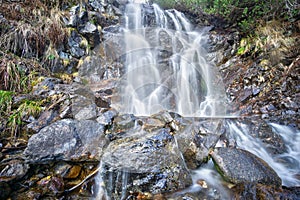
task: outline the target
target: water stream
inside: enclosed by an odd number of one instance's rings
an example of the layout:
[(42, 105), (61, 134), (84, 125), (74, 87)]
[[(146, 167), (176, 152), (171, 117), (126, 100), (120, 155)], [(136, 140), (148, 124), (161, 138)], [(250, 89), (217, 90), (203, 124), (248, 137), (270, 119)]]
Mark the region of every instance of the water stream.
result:
[(220, 80), (217, 80), (212, 64), (206, 61), (206, 54), (204, 46), (207, 40), (206, 28), (200, 31), (194, 31), (192, 26), (182, 13), (175, 10), (162, 11), (155, 3), (153, 6), (155, 16), (153, 20), (149, 20), (143, 11), (145, 8), (140, 4), (131, 3), (126, 6), (124, 32), (124, 42), (126, 46), (124, 54), (126, 58), (125, 64), (126, 68), (126, 73), (122, 78), (122, 82), (120, 91), (121, 101), (119, 110), (124, 113), (132, 113), (138, 116), (147, 116), (163, 110), (173, 111), (184, 116), (221, 116), (225, 115), (224, 103), (220, 96), (224, 94), (224, 90)]
[[(213, 64), (206, 61), (207, 29), (195, 31), (192, 25), (183, 14), (175, 10), (162, 11), (157, 5), (153, 4), (153, 20), (146, 14), (143, 4), (131, 3), (126, 6), (124, 17), (123, 34), (125, 47), (123, 54), (125, 58), (125, 72), (120, 81), (119, 101), (114, 103), (114, 107), (122, 113), (131, 113), (137, 116), (148, 116), (163, 110), (175, 112), (185, 117), (210, 117), (227, 118), (231, 116), (226, 110), (225, 95), (224, 88)], [(246, 123), (237, 122), (233, 120), (227, 120), (228, 133), (230, 137), (234, 139), (238, 147), (249, 151), (266, 161), (280, 176), (285, 186), (300, 186), (299, 172), (300, 168), (300, 134), (298, 130), (272, 123), (270, 125), (275, 133), (282, 137), (288, 150), (284, 154), (273, 155), (267, 151), (267, 145), (250, 134)], [(186, 189), (190, 191), (201, 190), (197, 181), (203, 180), (212, 187), (217, 189), (221, 195), (220, 200), (229, 198), (228, 189), (222, 184), (222, 180), (210, 161), (208, 164), (193, 172), (194, 185)], [(127, 184), (127, 173), (118, 175), (123, 185)], [(105, 192), (100, 188), (97, 198), (102, 197)], [(121, 191), (124, 196), (127, 191)], [(97, 181), (101, 182), (100, 176)]]

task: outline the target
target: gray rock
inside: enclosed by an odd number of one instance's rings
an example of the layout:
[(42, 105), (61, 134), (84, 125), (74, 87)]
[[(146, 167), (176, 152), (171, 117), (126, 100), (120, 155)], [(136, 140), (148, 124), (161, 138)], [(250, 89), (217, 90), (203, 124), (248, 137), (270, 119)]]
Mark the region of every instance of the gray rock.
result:
[(114, 110), (109, 110), (107, 111), (102, 114), (96, 119), (98, 123), (105, 125), (112, 125), (112, 121), (113, 119), (117, 114), (118, 113)]
[(38, 119), (26, 125), (26, 131), (29, 133), (36, 133), (42, 129), (44, 127), (48, 125), (57, 117), (58, 113), (54, 110), (47, 110), (43, 112)]
[(89, 56), (84, 59), (82, 64), (79, 66), (79, 70), (78, 72), (79, 76), (83, 78), (90, 83), (95, 83), (100, 82), (103, 77), (105, 70), (102, 66), (103, 60), (98, 56)]
[(47, 78), (33, 88), (33, 95), (42, 95), (49, 96), (50, 92), (54, 90), (55, 89), (55, 85), (62, 83), (62, 81), (61, 79), (53, 78)]
[(70, 9), (70, 14), (71, 14), (70, 18), (67, 23), (68, 26), (75, 27), (79, 24), (79, 20), (78, 16), (77, 16), (80, 9), (80, 6), (78, 5), (74, 6)]
[[(83, 107), (79, 108), (80, 103), (85, 102), (85, 98), (82, 99), (75, 103), (77, 108), (78, 109), (76, 113), (74, 113), (75, 111), (73, 110), (74, 116), (75, 119), (80, 120), (91, 119), (95, 119), (97, 116), (97, 109), (96, 104), (92, 103), (88, 105), (84, 105)], [(74, 105), (75, 105), (74, 101), (73, 104)]]
[[(106, 189), (109, 195), (115, 199), (122, 199), (121, 196), (131, 191), (133, 192), (146, 191), (156, 194), (156, 193), (176, 191), (184, 188), (192, 184), (191, 176), (186, 168), (173, 136), (170, 133), (170, 129), (161, 129), (154, 132), (147, 132), (140, 130), (131, 133), (132, 136), (112, 141), (104, 153), (102, 159), (102, 168), (103, 180), (108, 187)], [(126, 178), (129, 180), (122, 180)]]
[(281, 180), (274, 170), (264, 161), (258, 157), (251, 153), (245, 150), (233, 148), (220, 147), (211, 152), (211, 155), (215, 164), (221, 173), (224, 178), (231, 182), (236, 184), (243, 183), (258, 183), (266, 185), (270, 185), (281, 186)]
[(107, 145), (107, 141), (104, 135), (104, 126), (94, 121), (86, 120), (81, 121), (69, 119), (63, 119), (52, 124), (44, 128), (38, 133), (34, 135), (29, 139), (27, 147), (24, 152), (25, 157), (29, 163), (43, 162), (49, 160), (74, 160), (78, 161), (83, 160), (99, 160), (102, 153), (103, 147)]
[(76, 32), (78, 31), (73, 30), (70, 35), (69, 39), (68, 40), (68, 44), (70, 48), (71, 55), (77, 58), (78, 58), (82, 57), (85, 53), (85, 49), (81, 48), (81, 44), (82, 40), (81, 36)]
[(98, 112), (97, 111), (97, 107), (95, 103), (95, 99), (94, 95), (88, 88), (80, 87), (74, 91), (75, 94), (73, 98), (72, 99), (72, 111), (74, 118), (78, 120), (91, 119), (96, 119), (97, 117)]
[(9, 163), (1, 170), (0, 175), (0, 181), (15, 181), (25, 176), (29, 169), (29, 165), (24, 163), (25, 162), (21, 161), (16, 160), (14, 161)]
[(83, 29), (80, 30), (80, 33), (85, 34), (92, 34), (96, 32), (97, 31), (97, 27), (93, 24), (89, 22), (87, 22), (83, 28)]
[(113, 128), (115, 132), (118, 132), (123, 131), (127, 129), (127, 130), (133, 128), (135, 126), (136, 118), (134, 115), (130, 114), (122, 114), (124, 115), (120, 115), (116, 117), (115, 116)]
[(275, 188), (272, 186), (268, 186), (260, 184), (250, 183), (246, 183), (244, 184), (239, 184), (234, 187), (233, 190), (235, 193), (233, 199), (250, 199), (254, 200), (263, 199), (278, 199), (295, 200), (299, 200), (300, 198), (300, 188), (298, 187), (284, 188), (286, 187), (280, 188)]
[(218, 141), (222, 133), (220, 127), (222, 124), (222, 120), (215, 119), (217, 120), (202, 120), (190, 122), (190, 124), (186, 125), (186, 128), (176, 132), (175, 136), (177, 140), (178, 146), (183, 155), (184, 159), (187, 164), (188, 168), (195, 169), (199, 167), (202, 163), (207, 162), (209, 154), (210, 149), (214, 147)]
[(104, 11), (104, 9), (103, 5), (102, 5), (100, 0), (90, 0), (88, 1), (90, 6), (96, 11)]

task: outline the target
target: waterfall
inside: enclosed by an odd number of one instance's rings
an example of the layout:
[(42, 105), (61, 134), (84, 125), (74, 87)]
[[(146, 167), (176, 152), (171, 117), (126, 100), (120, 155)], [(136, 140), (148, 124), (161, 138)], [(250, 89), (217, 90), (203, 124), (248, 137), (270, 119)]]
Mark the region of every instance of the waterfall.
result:
[(120, 85), (120, 101), (114, 104), (122, 113), (130, 113), (140, 116), (147, 116), (163, 110), (173, 111), (184, 116), (220, 116), (225, 114), (224, 105), (219, 95), (224, 95), (223, 87), (214, 75), (214, 65), (206, 61), (206, 52), (204, 47), (207, 40), (207, 36), (204, 30), (199, 32), (194, 30), (193, 26), (183, 14), (175, 10), (162, 11), (156, 4), (151, 5), (154, 12), (154, 20), (149, 20), (150, 17), (145, 14), (143, 4), (130, 3), (126, 7), (124, 17), (124, 36), (125, 52), (123, 52), (125, 59), (125, 72)]
[[(224, 88), (215, 71), (215, 66), (207, 61), (205, 48), (208, 37), (206, 30), (196, 30), (183, 14), (173, 9), (165, 11), (155, 4), (151, 5), (151, 12), (146, 13), (145, 4), (131, 3), (126, 5), (122, 30), (122, 43), (125, 48), (119, 49), (124, 67), (124, 74), (120, 79), (118, 98), (111, 103), (120, 113), (133, 114), (137, 116), (148, 116), (165, 110), (177, 113), (185, 117), (228, 118), (226, 111)], [(289, 151), (274, 156), (267, 151), (266, 145), (258, 138), (251, 136), (246, 123), (240, 123), (237, 119), (226, 120), (228, 137), (232, 138), (236, 144), (237, 148), (242, 148), (256, 155), (266, 161), (279, 175), (285, 186), (299, 186), (300, 156), (299, 152), (300, 132), (287, 127), (271, 123), (274, 132), (283, 139)], [(218, 190), (220, 194), (220, 199), (230, 199), (230, 190), (224, 186), (221, 176), (216, 171), (211, 160), (206, 164), (202, 165), (199, 169), (193, 171), (193, 185), (182, 192), (188, 192), (199, 191), (203, 189), (199, 185), (198, 180), (203, 180), (214, 189)], [(114, 181), (112, 176), (113, 172), (109, 172), (107, 188), (112, 188), (113, 182), (121, 183), (122, 195), (125, 199), (129, 173), (118, 171)], [(96, 199), (111, 199), (106, 191), (101, 188), (103, 181), (99, 175), (97, 182), (100, 186)]]

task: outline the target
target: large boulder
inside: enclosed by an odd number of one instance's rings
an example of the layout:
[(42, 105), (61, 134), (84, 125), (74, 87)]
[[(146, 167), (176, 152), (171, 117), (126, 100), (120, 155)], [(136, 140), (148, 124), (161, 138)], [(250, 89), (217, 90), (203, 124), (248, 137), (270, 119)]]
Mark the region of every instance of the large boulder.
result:
[(236, 184), (245, 183), (258, 183), (266, 185), (281, 186), (282, 182), (280, 178), (274, 170), (264, 161), (258, 157), (251, 153), (243, 149), (231, 148), (220, 147), (213, 150), (211, 153), (213, 160), (223, 177), (227, 180), (231, 182)]
[(138, 129), (132, 132), (130, 136), (115, 140), (111, 143), (105, 151), (102, 158), (102, 175), (106, 188), (107, 194), (114, 199), (122, 199), (127, 196), (131, 192), (149, 192), (153, 194), (175, 191), (183, 189), (192, 184), (191, 176), (185, 165), (185, 163), (177, 146), (176, 142), (169, 129), (165, 128), (161, 128), (152, 132), (147, 132), (141, 129)]
[(24, 154), (27, 159), (28, 163), (40, 163), (45, 161), (54, 160), (65, 160), (67, 161), (72, 160), (76, 161), (85, 160), (99, 160), (102, 154), (103, 148), (107, 145), (107, 141), (104, 134), (104, 126), (94, 121), (88, 120), (84, 120), (80, 121), (71, 119), (63, 119), (52, 124), (44, 128), (38, 133), (34, 135), (29, 139), (27, 148), (25, 149)]

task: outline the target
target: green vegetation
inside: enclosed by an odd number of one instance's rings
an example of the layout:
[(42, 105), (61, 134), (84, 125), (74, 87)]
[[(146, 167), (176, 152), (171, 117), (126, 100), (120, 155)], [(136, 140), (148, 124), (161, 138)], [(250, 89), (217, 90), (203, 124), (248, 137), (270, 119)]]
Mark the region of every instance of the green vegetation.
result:
[(43, 106), (44, 102), (42, 99), (42, 101), (36, 100), (38, 101), (24, 99), (19, 105), (13, 105), (13, 96), (15, 93), (10, 91), (6, 91), (0, 90), (0, 111), (1, 123), (5, 124), (6, 128), (3, 134), (8, 133), (9, 133), (12, 139), (16, 139), (18, 135), (19, 133), (20, 135), (20, 129), (24, 124), (24, 120), (31, 116), (33, 117), (37, 117), (43, 109), (42, 104)]
[(23, 93), (27, 93), (31, 91), (33, 86), (32, 82), (39, 76), (39, 72), (37, 71), (41, 71), (41, 67), (39, 63), (35, 60), (33, 59), (29, 59), (21, 58), (12, 54), (8, 53), (10, 54), (3, 53), (2, 57), (0, 54), (0, 90), (10, 91), (14, 92)]
[(259, 25), (252, 34), (250, 34), (246, 37), (241, 39), (240, 44), (237, 54), (239, 55), (243, 55), (247, 54), (252, 55), (258, 55), (262, 53), (269, 56), (269, 59), (275, 61), (282, 58), (286, 56), (290, 49), (298, 49), (292, 46), (296, 43), (296, 38), (292, 37), (288, 37), (284, 35), (285, 31), (283, 25), (275, 21), (271, 21), (263, 26)]
[(202, 12), (220, 17), (224, 19), (229, 23), (237, 26), (245, 33), (250, 31), (255, 25), (258, 21), (267, 21), (278, 18), (282, 18), (291, 21), (299, 17), (300, 13), (300, 6), (297, 0), (271, 0), (267, 1), (253, 0), (175, 0), (177, 1), (169, 0), (153, 0), (153, 2), (158, 4), (165, 8), (179, 8), (184, 11), (187, 11), (198, 14), (196, 13)]
[(18, 135), (16, 134), (20, 133), (19, 129), (23, 124), (23, 120), (31, 116), (36, 117), (39, 115), (42, 110), (42, 107), (43, 101), (38, 101), (24, 100), (24, 102), (20, 104), (18, 108), (15, 110), (13, 110), (11, 115), (9, 116), (8, 121), (8, 129), (11, 134), (11, 137), (15, 139), (16, 139)]
[(12, 103), (13, 92), (9, 91), (6, 91), (0, 90), (0, 115), (2, 118), (5, 114), (10, 112)]

